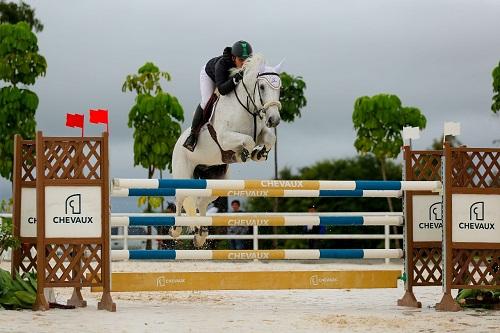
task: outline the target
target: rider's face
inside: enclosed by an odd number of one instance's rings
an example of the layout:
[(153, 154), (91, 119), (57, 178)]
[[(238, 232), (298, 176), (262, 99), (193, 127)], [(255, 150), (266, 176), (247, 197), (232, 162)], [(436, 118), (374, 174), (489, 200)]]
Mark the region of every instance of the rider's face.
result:
[(233, 59), (237, 68), (241, 68), (243, 65), (245, 61), (244, 59), (234, 56), (233, 55)]

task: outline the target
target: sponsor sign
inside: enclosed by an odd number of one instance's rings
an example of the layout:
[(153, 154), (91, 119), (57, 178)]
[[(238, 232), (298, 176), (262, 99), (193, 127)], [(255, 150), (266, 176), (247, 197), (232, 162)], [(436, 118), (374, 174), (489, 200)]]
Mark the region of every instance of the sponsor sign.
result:
[(306, 186), (302, 180), (262, 180), (260, 181), (246, 181), (245, 185), (248, 188), (260, 188), (258, 187), (267, 188), (271, 188), (292, 189), (319, 189), (319, 183), (314, 181), (309, 182)]
[(413, 195), (412, 199), (413, 209), (413, 241), (417, 242), (434, 241), (442, 241), (442, 227), (443, 223), (441, 197), (440, 195)]
[(20, 237), (37, 237), (36, 211), (36, 188), (21, 188), (21, 205), (20, 228)]
[(470, 242), (493, 243), (498, 243), (500, 239), (500, 195), (461, 194), (452, 194), (452, 242)]
[(285, 221), (284, 217), (274, 216), (267, 216), (269, 217), (264, 216), (248, 217), (243, 216), (239, 217), (214, 216), (212, 219), (212, 226), (223, 226), (227, 225), (232, 226), (261, 226), (280, 225), (284, 225)]
[(338, 283), (338, 279), (336, 277), (332, 276), (328, 276), (312, 275), (309, 280), (310, 281), (310, 285), (315, 287), (324, 286), (326, 289), (326, 286), (330, 285), (334, 285)]
[(101, 188), (97, 186), (48, 186), (45, 189), (45, 232), (47, 238), (78, 238), (101, 237)]
[(156, 279), (156, 286), (159, 287), (165, 287), (166, 285), (173, 284), (184, 284), (186, 283), (186, 279), (184, 278), (166, 278), (165, 276), (161, 276)]

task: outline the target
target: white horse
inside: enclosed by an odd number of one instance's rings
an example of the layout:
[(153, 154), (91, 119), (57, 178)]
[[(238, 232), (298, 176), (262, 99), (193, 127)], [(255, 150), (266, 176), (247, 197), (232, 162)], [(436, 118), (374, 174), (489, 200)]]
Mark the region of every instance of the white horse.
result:
[[(214, 106), (211, 120), (200, 131), (197, 145), (193, 153), (185, 148), (183, 144), (190, 132), (189, 128), (183, 132), (178, 139), (174, 148), (172, 162), (172, 174), (175, 179), (197, 178), (208, 179), (226, 179), (229, 163), (239, 163), (246, 162), (249, 158), (255, 161), (265, 161), (276, 140), (273, 129), (280, 123), (280, 112), (281, 106), (279, 99), (281, 84), (279, 73), (279, 65), (275, 67), (266, 67), (263, 57), (259, 55), (254, 55), (246, 61), (242, 68), (243, 78), (233, 92), (220, 97)], [(188, 216), (195, 216), (198, 209), (199, 216), (205, 216), (208, 204), (217, 197), (190, 197), (176, 196), (176, 212), (179, 217), (183, 206)], [(208, 231), (207, 227), (195, 228), (194, 242), (195, 246), (200, 247), (204, 244)], [(182, 227), (170, 227), (169, 234), (173, 237), (178, 237), (182, 231)], [(234, 75), (239, 69), (233, 69)]]

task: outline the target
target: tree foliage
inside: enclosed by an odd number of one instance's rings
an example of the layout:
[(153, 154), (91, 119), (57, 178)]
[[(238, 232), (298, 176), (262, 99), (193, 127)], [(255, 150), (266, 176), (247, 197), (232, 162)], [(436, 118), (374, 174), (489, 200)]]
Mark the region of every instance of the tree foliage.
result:
[(15, 24), (0, 24), (0, 80), (6, 81), (11, 83), (15, 86), (19, 83), (30, 85), (35, 83), (36, 78), (45, 74), (47, 65), (45, 58), (38, 53), (38, 47), (36, 34), (32, 33), (26, 22), (22, 22)]
[(38, 53), (37, 37), (31, 31), (27, 23), (21, 22), (14, 25), (10, 24), (0, 24), (0, 80), (12, 84), (4, 86), (0, 89), (0, 134), (0, 175), (7, 179), (11, 179), (12, 175), (14, 134), (19, 134), (26, 139), (34, 138), (36, 125), (35, 114), (39, 101), (37, 95), (28, 89), (18, 87), (19, 84), (29, 85), (34, 84), (37, 77), (45, 75), (47, 66), (45, 58)]
[(493, 101), (491, 108), (492, 112), (497, 113), (500, 111), (500, 61), (498, 65), (498, 66), (494, 68), (493, 73), (492, 71), (493, 85), (493, 91), (494, 93), (492, 101)]
[[(435, 150), (443, 150), (443, 136), (439, 137), (441, 138), (435, 138), (432, 143), (430, 149)], [(449, 135), (447, 136), (446, 137), (446, 142), (448, 142), (451, 146), (452, 147), (458, 147), (462, 145), (462, 143), (458, 138), (454, 136)]]
[(280, 101), (282, 105), (282, 108), (280, 112), (281, 119), (286, 122), (291, 122), (295, 120), (295, 117), (301, 117), (301, 109), (307, 105), (307, 101), (304, 95), (304, 90), (306, 89), (306, 85), (301, 76), (294, 76), (285, 72), (281, 72), (280, 76), (282, 83), (280, 94)]
[(370, 97), (364, 96), (357, 99), (354, 106), (354, 111), (352, 116), (354, 127), (358, 133), (354, 145), (357, 151), (361, 153), (373, 153), (380, 162), (388, 158), (395, 158), (399, 155), (403, 142), (401, 134), (403, 127), (407, 126), (418, 127), (422, 130), (426, 125), (426, 119), (419, 109), (414, 107), (403, 107), (401, 101), (396, 95), (382, 94)]
[[(383, 94), (379, 94), (371, 97), (365, 96), (358, 98), (355, 102), (354, 109), (352, 117), (354, 126), (357, 132), (357, 137), (354, 144), (357, 151), (362, 154), (373, 153), (380, 165), (380, 170), (383, 180), (387, 180), (387, 159), (396, 158), (400, 153), (403, 143), (401, 132), (404, 126), (417, 127), (421, 129), (425, 128), (426, 124), (426, 119), (417, 107), (403, 107), (401, 101), (396, 95)], [(391, 198), (386, 198), (389, 208), (390, 213), (394, 211), (393, 203)], [(399, 241), (396, 241), (396, 246), (399, 247)], [(397, 228), (393, 226), (393, 231)]]
[(35, 16), (35, 10), (30, 7), (29, 5), (22, 1), (17, 4), (13, 2), (7, 2), (3, 0), (0, 3), (0, 23), (6, 23), (15, 24), (22, 21), (26, 22), (29, 26), (37, 32), (41, 32), (44, 28), (42, 23)]
[(128, 75), (122, 87), (122, 92), (131, 91), (136, 91), (135, 104), (129, 112), (128, 126), (134, 129), (134, 166), (139, 165), (148, 169), (148, 177), (151, 178), (156, 170), (162, 170), (167, 167), (171, 170), (173, 150), (177, 139), (181, 133), (181, 123), (184, 119), (183, 109), (176, 97), (164, 92), (159, 79), (164, 78), (169, 82), (171, 78), (169, 73), (160, 71), (158, 67), (149, 62), (138, 69), (138, 74)]
[[(280, 179), (296, 179), (309, 180), (313, 179), (330, 180), (351, 180), (356, 179), (375, 180), (381, 178), (380, 165), (372, 154), (352, 158), (328, 160), (318, 162), (313, 165), (300, 169), (296, 175), (287, 168), (280, 171)], [(280, 212), (307, 212), (307, 208), (312, 204), (316, 205), (319, 212), (388, 212), (388, 201), (378, 198), (280, 198)], [(321, 248), (375, 248), (383, 246), (383, 240), (354, 240), (324, 240), (320, 241)], [(246, 210), (252, 212), (273, 212), (273, 198), (251, 198), (247, 201)], [(333, 227), (328, 229), (328, 233), (383, 233), (383, 227), (369, 227), (361, 229), (357, 227)], [(386, 166), (388, 180), (401, 180), (401, 166), (390, 162)], [(287, 240), (278, 242), (278, 246), (284, 248), (308, 248), (307, 240)], [(278, 233), (304, 233), (303, 227), (287, 227), (278, 229)], [(271, 242), (261, 242), (263, 248), (272, 248)], [(398, 200), (395, 205), (396, 210), (401, 211), (401, 200)], [(259, 228), (259, 233), (271, 232), (270, 228)]]

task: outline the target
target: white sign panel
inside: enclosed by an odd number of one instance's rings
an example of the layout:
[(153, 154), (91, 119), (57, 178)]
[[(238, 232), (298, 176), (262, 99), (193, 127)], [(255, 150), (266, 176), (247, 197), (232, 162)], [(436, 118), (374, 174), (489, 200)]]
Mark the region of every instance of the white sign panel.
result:
[(20, 235), (22, 237), (37, 237), (36, 211), (36, 188), (21, 188), (21, 200)]
[(452, 199), (452, 242), (468, 242), (497, 243), (500, 241), (500, 195), (461, 194), (453, 194)]
[(45, 232), (47, 238), (78, 238), (101, 237), (101, 188), (97, 186), (48, 186), (45, 189)]
[(403, 127), (402, 135), (404, 140), (417, 139), (421, 138), (420, 137), (420, 131), (418, 127)]
[(434, 241), (442, 241), (442, 227), (443, 223), (441, 197), (440, 195), (413, 195), (412, 199), (413, 209), (413, 241), (417, 242)]

